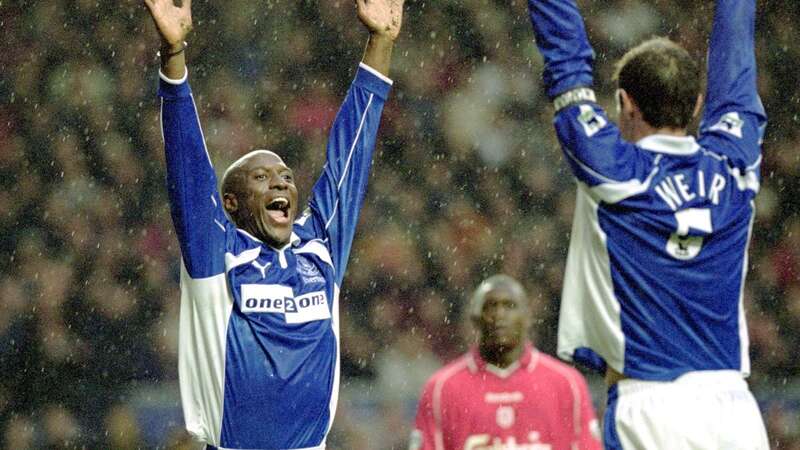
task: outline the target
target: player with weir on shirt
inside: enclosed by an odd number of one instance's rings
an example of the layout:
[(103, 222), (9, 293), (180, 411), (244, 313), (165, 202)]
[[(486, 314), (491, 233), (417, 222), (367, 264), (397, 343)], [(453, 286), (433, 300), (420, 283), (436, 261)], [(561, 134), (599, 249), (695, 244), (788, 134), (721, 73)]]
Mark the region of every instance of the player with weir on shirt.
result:
[(416, 422), (410, 441), (409, 450), (600, 450), (599, 428), (585, 381), (580, 373), (562, 362), (539, 352), (529, 341), (528, 334), (532, 321), (529, 297), (519, 282), (507, 275), (494, 275), (479, 285), (471, 298), (468, 313), (478, 332), (478, 345), (463, 356), (436, 372), (425, 385), (418, 407)]
[(606, 449), (767, 449), (768, 442), (758, 407), (744, 379), (750, 371), (743, 291), (754, 212), (753, 200), (760, 185), (761, 142), (767, 118), (757, 93), (754, 45), (755, 0), (717, 0), (708, 52), (707, 89), (698, 140), (686, 133), (694, 114), (699, 113), (701, 76), (698, 66), (684, 49), (663, 37), (649, 40), (627, 52), (617, 65), (619, 126), (610, 121), (591, 91), (593, 54), (575, 0), (529, 0), (529, 9), (537, 44), (545, 60), (544, 82), (555, 107), (555, 128), (565, 156), (578, 182), (576, 206), (567, 263), (559, 325), (558, 355), (604, 371), (610, 387), (604, 427)]
[(285, 449), (323, 450), (336, 408), (339, 373), (338, 299), (364, 194), (383, 106), (392, 84), (387, 75), (392, 48), (401, 26), (403, 0), (356, 0), (358, 17), (371, 33), (363, 59), (332, 126), (327, 147), (327, 160), (321, 176), (314, 186), (307, 210), (297, 219), (298, 197), (291, 170), (277, 154), (262, 149), (247, 154), (230, 166), (223, 177), (221, 197), (217, 189), (217, 179), (206, 150), (194, 101), (187, 80), (184, 39), (192, 27), (190, 0), (184, 0), (179, 8), (170, 0), (145, 0), (162, 38), (160, 96), (162, 100), (162, 127), (166, 151), (167, 179), (171, 211), (182, 253), (179, 375), (183, 407), (187, 430), (210, 448)]

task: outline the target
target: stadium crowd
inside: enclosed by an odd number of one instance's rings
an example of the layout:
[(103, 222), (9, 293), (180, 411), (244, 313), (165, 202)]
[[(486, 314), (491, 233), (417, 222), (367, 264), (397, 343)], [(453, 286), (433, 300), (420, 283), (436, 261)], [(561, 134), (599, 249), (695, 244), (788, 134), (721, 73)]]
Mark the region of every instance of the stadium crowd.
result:
[[(177, 361), (179, 249), (171, 226), (165, 191), (163, 150), (158, 122), (156, 36), (141, 2), (98, 2), (90, 0), (0, 2), (0, 234), (0, 448), (192, 448), (182, 429), (177, 383)], [(552, 109), (540, 86), (541, 61), (535, 49), (524, 0), (417, 0), (408, 2), (404, 30), (396, 46), (392, 75), (395, 86), (382, 121), (376, 160), (342, 295), (342, 394), (329, 445), (332, 449), (405, 449), (421, 384), (442, 362), (462, 352), (472, 337), (461, 316), (466, 297), (482, 278), (501, 271), (522, 280), (537, 301), (535, 343), (552, 354), (575, 187), (562, 159), (551, 126)], [(218, 170), (252, 148), (275, 149), (295, 169), (301, 192), (308, 192), (323, 162), (326, 132), (360, 58), (365, 35), (347, 1), (231, 0), (194, 3), (195, 30), (189, 40), (190, 75), (211, 157)], [(800, 450), (800, 360), (794, 351), (800, 342), (800, 242), (800, 112), (799, 74), (788, 61), (800, 60), (799, 2), (761, 2), (757, 28), (760, 91), (770, 120), (764, 145), (763, 179), (745, 289), (753, 365), (750, 383), (764, 410), (773, 448)], [(713, 2), (681, 0), (581, 2), (597, 57), (597, 80), (610, 80), (613, 63), (629, 45), (654, 34), (666, 35), (686, 45), (696, 56), (704, 55)], [(604, 398), (602, 381), (592, 379), (599, 412)], [(604, 105), (613, 108), (611, 85), (600, 85)]]

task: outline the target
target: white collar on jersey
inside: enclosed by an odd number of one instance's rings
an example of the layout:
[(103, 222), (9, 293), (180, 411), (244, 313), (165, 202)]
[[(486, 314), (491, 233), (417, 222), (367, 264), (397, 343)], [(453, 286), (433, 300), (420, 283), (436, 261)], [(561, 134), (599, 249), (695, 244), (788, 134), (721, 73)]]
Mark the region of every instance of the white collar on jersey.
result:
[(501, 378), (506, 378), (513, 374), (521, 365), (526, 364), (526, 369), (529, 373), (536, 367), (540, 357), (539, 351), (529, 343), (526, 343), (524, 351), (519, 360), (515, 361), (505, 369), (486, 362), (481, 359), (477, 349), (473, 348), (465, 355), (466, 363), (469, 370), (473, 374), (478, 372), (481, 368)]
[(502, 368), (486, 362), (486, 370), (492, 373), (501, 378), (507, 378), (515, 372), (520, 366), (520, 361), (518, 360), (505, 368)]
[(693, 136), (676, 136), (660, 134), (654, 134), (641, 139), (635, 145), (649, 151), (660, 153), (675, 155), (688, 155), (696, 153), (700, 148)]

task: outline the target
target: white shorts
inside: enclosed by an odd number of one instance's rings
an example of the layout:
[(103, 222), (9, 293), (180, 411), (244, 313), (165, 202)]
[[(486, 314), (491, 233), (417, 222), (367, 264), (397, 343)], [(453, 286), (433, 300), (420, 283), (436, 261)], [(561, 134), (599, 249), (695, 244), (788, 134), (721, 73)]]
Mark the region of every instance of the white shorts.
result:
[(757, 404), (741, 374), (735, 371), (698, 371), (685, 374), (673, 381), (665, 382), (625, 379), (610, 387), (604, 425), (604, 443), (606, 450), (769, 450), (765, 427)]

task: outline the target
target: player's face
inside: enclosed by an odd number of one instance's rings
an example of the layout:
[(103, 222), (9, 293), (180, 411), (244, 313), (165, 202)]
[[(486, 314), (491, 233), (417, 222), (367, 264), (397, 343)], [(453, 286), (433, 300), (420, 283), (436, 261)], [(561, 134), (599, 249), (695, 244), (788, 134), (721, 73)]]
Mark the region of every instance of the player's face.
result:
[(521, 298), (520, 294), (511, 289), (501, 287), (497, 287), (486, 293), (480, 317), (477, 321), (482, 346), (503, 351), (508, 351), (524, 344), (529, 324), (529, 310), (527, 299)]
[(289, 242), (297, 209), (297, 199), (298, 195), (292, 170), (275, 154), (270, 152), (258, 152), (243, 162), (241, 166), (243, 181), (242, 191), (244, 198), (239, 200), (239, 207), (244, 209), (239, 216), (243, 224), (237, 224), (249, 232), (273, 247), (281, 247)]

